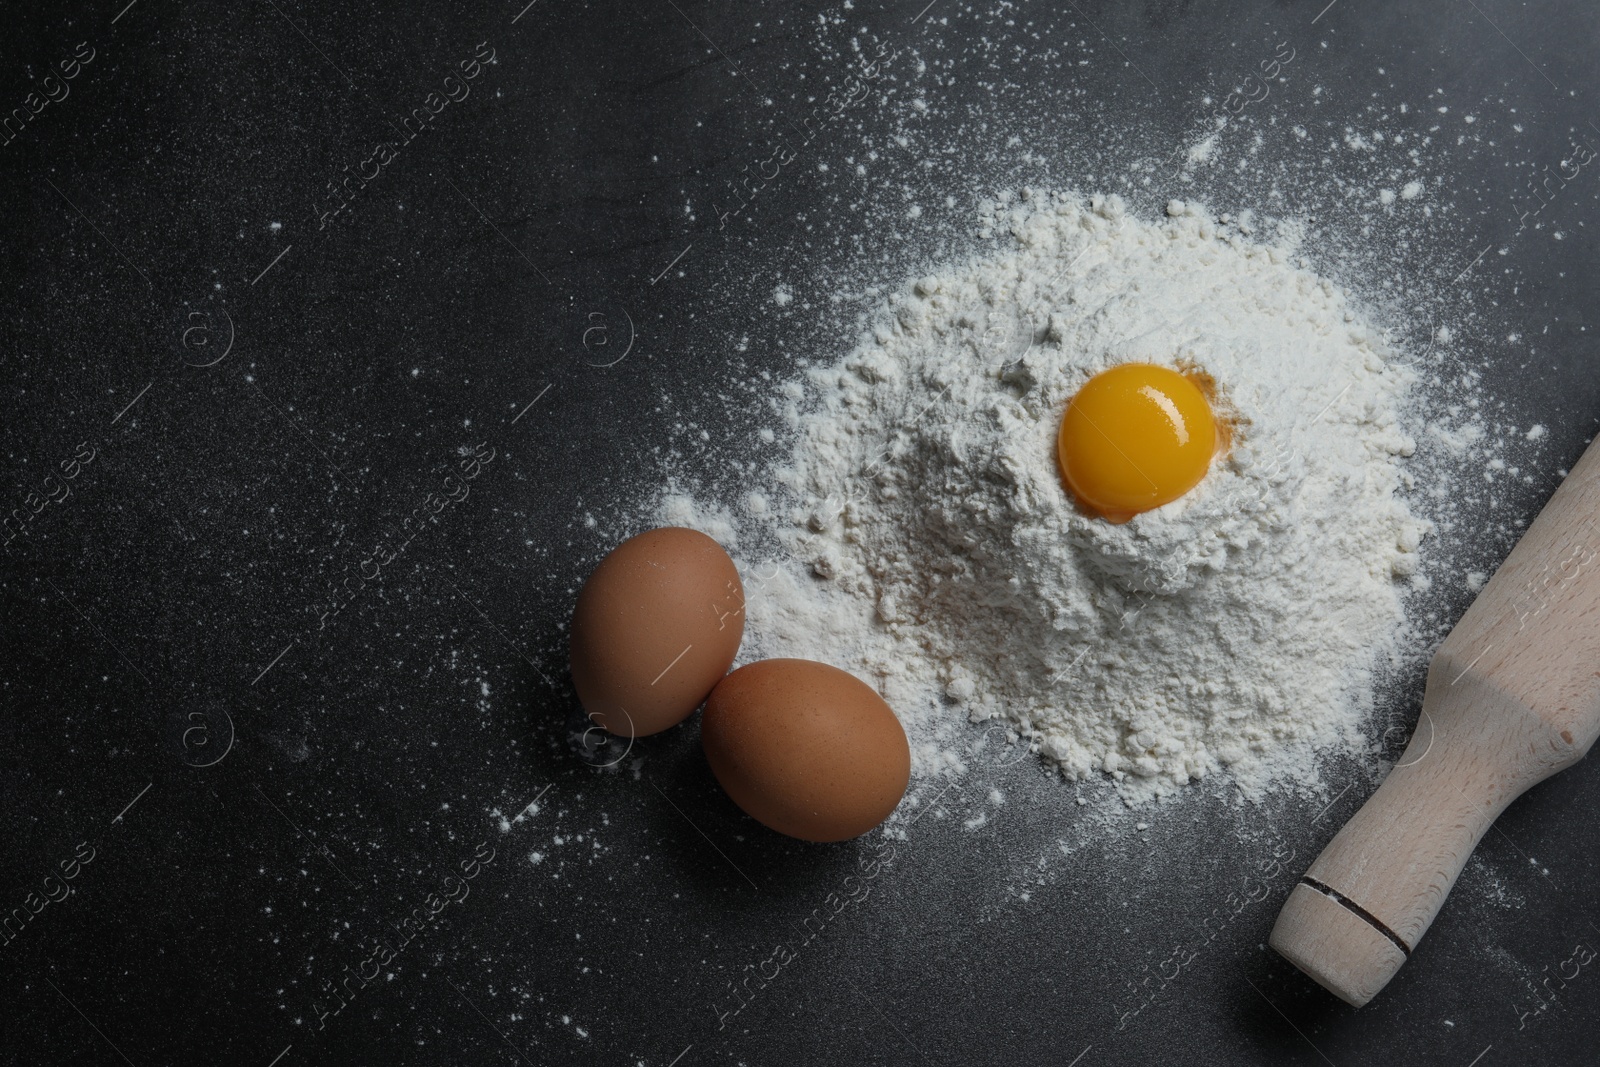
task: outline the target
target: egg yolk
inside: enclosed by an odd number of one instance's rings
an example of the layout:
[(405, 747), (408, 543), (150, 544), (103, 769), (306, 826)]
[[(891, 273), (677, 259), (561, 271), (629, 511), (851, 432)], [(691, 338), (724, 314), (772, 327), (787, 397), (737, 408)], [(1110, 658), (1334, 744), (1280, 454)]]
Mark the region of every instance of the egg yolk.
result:
[(1218, 425), (1203, 390), (1179, 371), (1148, 363), (1125, 363), (1093, 376), (1069, 402), (1058, 435), (1058, 455), (1064, 478), (1081, 505), (1113, 523), (1126, 523), (1136, 514), (1162, 506), (1184, 495), (1204, 478), (1218, 446)]

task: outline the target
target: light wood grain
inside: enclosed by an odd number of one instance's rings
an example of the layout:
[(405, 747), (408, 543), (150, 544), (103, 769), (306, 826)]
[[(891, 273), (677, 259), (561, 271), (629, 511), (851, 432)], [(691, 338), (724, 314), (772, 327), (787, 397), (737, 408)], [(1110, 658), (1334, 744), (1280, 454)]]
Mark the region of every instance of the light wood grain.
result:
[(1302, 884), (1294, 888), (1271, 937), (1273, 947), (1308, 975), (1346, 1001), (1358, 1007), (1368, 1002), (1407, 959), (1400, 949), (1371, 926), (1331, 898)]
[[(1436, 653), (1430, 664), (1422, 712), (1406, 752), (1379, 789), (1326, 847), (1306, 874), (1376, 919), (1411, 950), (1426, 932), (1477, 843), (1506, 806), (1529, 787), (1584, 757), (1600, 731), (1600, 446), (1592, 445)], [(1365, 1004), (1394, 975), (1406, 958), (1391, 941), (1344, 903), (1303, 883), (1293, 890), (1272, 933), (1271, 946), (1329, 989), (1356, 1007)]]

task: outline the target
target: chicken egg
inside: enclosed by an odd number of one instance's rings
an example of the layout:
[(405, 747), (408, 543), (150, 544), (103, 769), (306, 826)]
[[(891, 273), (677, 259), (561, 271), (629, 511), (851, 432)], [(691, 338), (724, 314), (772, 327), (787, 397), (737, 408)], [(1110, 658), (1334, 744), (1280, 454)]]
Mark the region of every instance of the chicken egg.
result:
[(891, 709), (873, 689), (844, 670), (822, 663), (796, 659), (769, 659), (743, 666), (719, 682), (707, 700), (701, 723), (701, 743), (717, 781), (742, 810), (775, 831), (808, 841), (829, 842), (857, 837), (881, 823), (899, 803), (909, 782), (910, 756), (906, 735)]
[(1205, 476), (1220, 443), (1219, 426), (1205, 392), (1191, 377), (1167, 367), (1146, 363), (1124, 363), (1093, 376), (1069, 401), (1058, 435), (1058, 456), (1065, 482), (1082, 506), (1113, 523), (1125, 523), (1137, 514), (1167, 504), (1193, 489)]
[(730, 668), (737, 653), (744, 627), (744, 596), (737, 570), (727, 553), (709, 536), (687, 528), (667, 527), (647, 531), (625, 541), (604, 558), (580, 590), (572, 622), (570, 657), (572, 679), (583, 707), (596, 724), (611, 733), (626, 737), (655, 734), (686, 719)]

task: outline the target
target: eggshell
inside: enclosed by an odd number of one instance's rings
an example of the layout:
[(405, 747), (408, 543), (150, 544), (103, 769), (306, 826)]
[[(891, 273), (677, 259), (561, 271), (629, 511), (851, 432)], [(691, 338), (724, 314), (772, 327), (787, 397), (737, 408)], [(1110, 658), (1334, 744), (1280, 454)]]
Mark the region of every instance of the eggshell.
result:
[(889, 706), (873, 689), (847, 672), (820, 662), (794, 659), (770, 659), (746, 665), (721, 680), (708, 698), (701, 722), (702, 745), (717, 781), (740, 808), (763, 824), (786, 835), (817, 842), (838, 841), (860, 836), (884, 820), (902, 799), (909, 780), (910, 756), (906, 735)]
[(580, 592), (572, 621), (570, 656), (572, 680), (584, 709), (599, 726), (622, 737), (659, 733), (687, 718), (727, 672), (737, 653), (744, 626), (744, 596), (736, 567), (725, 551), (710, 537), (690, 529), (668, 527), (647, 531), (622, 543), (601, 561)]

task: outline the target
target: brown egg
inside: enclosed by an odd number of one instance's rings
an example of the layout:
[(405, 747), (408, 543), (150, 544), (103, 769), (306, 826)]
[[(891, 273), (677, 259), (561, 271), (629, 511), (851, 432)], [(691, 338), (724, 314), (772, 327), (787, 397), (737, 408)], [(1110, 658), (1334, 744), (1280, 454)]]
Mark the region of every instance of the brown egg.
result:
[(708, 698), (701, 725), (701, 741), (715, 777), (738, 806), (766, 826), (793, 837), (816, 842), (839, 841), (859, 836), (885, 820), (903, 796), (909, 780), (910, 756), (906, 735), (891, 709), (875, 691), (849, 673), (823, 663), (796, 659), (771, 659), (748, 664), (721, 680)]
[(572, 680), (586, 712), (604, 730), (624, 737), (654, 734), (685, 720), (727, 672), (737, 653), (744, 626), (744, 595), (736, 567), (725, 551), (710, 537), (690, 529), (670, 527), (651, 530), (627, 540), (606, 556), (581, 588), (573, 617), (570, 652)]

